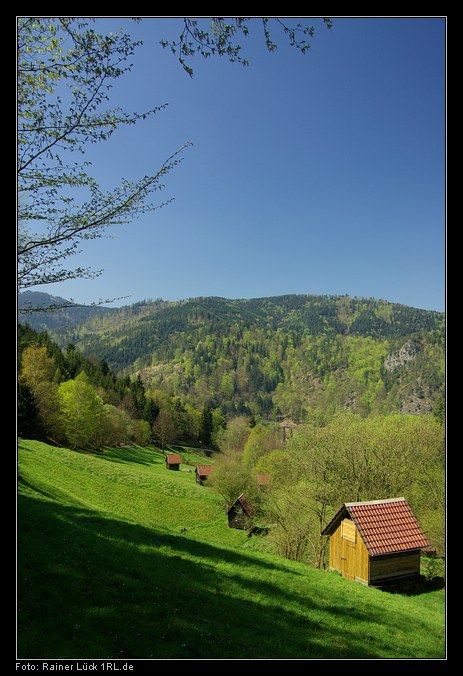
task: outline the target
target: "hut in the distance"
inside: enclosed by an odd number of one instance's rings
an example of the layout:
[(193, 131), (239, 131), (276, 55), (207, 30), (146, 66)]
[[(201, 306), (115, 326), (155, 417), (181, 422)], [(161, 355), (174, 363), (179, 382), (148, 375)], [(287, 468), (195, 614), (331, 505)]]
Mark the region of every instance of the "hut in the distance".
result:
[(229, 508), (227, 512), (228, 522), (228, 527), (247, 530), (252, 526), (252, 518), (255, 514), (255, 510), (254, 508), (242, 493)]
[(404, 497), (392, 499), (345, 503), (321, 533), (330, 536), (330, 569), (338, 571), (343, 577), (369, 585), (376, 586), (418, 577), (420, 572), (420, 551), (430, 545)]
[(271, 475), (269, 474), (256, 474), (256, 482), (259, 488), (263, 487), (270, 486), (271, 482)]
[(178, 471), (180, 469), (180, 465), (182, 461), (181, 455), (177, 454), (170, 454), (166, 456), (166, 468), (170, 470), (174, 470)]
[(207, 482), (207, 479), (213, 471), (213, 465), (198, 465), (195, 469), (195, 473), (196, 483), (203, 485)]

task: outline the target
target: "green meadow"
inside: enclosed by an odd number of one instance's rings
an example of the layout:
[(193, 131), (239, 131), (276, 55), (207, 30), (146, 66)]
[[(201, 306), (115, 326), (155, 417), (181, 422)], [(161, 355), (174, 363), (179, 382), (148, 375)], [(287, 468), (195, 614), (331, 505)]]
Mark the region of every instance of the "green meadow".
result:
[(441, 659), (445, 657), (445, 597), (442, 589), (407, 595), (369, 588), (324, 571), (278, 557), (270, 552), (265, 537), (228, 528), (224, 500), (210, 488), (196, 484), (193, 462), (210, 463), (190, 448), (181, 453), (185, 461), (178, 472), (166, 470), (163, 453), (153, 448), (125, 447), (94, 454), (58, 448), (36, 441), (18, 441), (18, 567), (17, 658), (136, 659), (218, 659), (345, 659), (392, 658)]

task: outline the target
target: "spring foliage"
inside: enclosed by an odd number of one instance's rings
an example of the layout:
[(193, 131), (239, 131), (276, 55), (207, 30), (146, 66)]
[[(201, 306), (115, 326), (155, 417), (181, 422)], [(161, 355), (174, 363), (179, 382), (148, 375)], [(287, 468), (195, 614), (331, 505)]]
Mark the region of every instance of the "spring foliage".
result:
[[(226, 490), (236, 498), (241, 492), (247, 492), (259, 509), (259, 520), (270, 528), (270, 538), (279, 554), (291, 559), (308, 561), (321, 568), (326, 560), (327, 541), (319, 534), (344, 502), (373, 500), (404, 496), (412, 506), (427, 536), (442, 555), (445, 545), (445, 443), (443, 426), (432, 416), (413, 416), (398, 414), (365, 418), (348, 411), (339, 411), (323, 418), (314, 416), (315, 422), (303, 425), (282, 446), (281, 435), (275, 437), (275, 427), (261, 425), (250, 431), (243, 451), (226, 449), (216, 460), (214, 472), (219, 490), (224, 495)], [(256, 474), (263, 471), (271, 472), (271, 482), (262, 489), (256, 486)]]
[(102, 189), (90, 171), (90, 163), (81, 158), (92, 144), (108, 141), (116, 129), (149, 118), (164, 105), (139, 113), (128, 113), (120, 108), (111, 108), (109, 104), (111, 90), (118, 79), (131, 71), (129, 60), (139, 44), (123, 32), (103, 35), (94, 30), (92, 20), (64, 17), (18, 17), (18, 39), (18, 169), (18, 280), (20, 289), (77, 278), (97, 276), (100, 272), (80, 267), (68, 269), (68, 258), (78, 253), (83, 242), (104, 236), (108, 227), (130, 222), (140, 214), (163, 205), (152, 203), (153, 195), (163, 188), (162, 182), (168, 172), (178, 163), (183, 147), (150, 173), (134, 181), (124, 179), (110, 190)]
[(200, 410), (184, 405), (178, 397), (171, 397), (160, 391), (147, 390), (141, 378), (117, 377), (104, 359), (87, 358), (70, 343), (64, 352), (44, 333), (37, 333), (25, 325), (19, 325), (18, 430), (20, 436), (31, 438), (46, 439), (68, 444), (71, 448), (89, 448), (95, 450), (130, 442), (145, 445), (156, 441), (162, 448), (176, 440), (208, 446), (225, 423), (220, 413), (206, 408)]
[[(346, 407), (363, 415), (398, 412), (418, 414), (432, 412), (442, 420), (445, 414), (445, 318), (444, 314), (371, 299), (357, 299), (340, 296), (290, 295), (270, 298), (232, 300), (221, 298), (199, 298), (173, 302), (146, 301), (107, 312), (97, 319), (76, 321), (58, 328), (54, 312), (50, 330), (62, 346), (71, 340), (85, 353), (106, 360), (116, 372), (140, 373), (148, 389), (163, 391), (198, 410), (209, 405), (227, 418), (243, 416), (278, 420), (286, 417), (296, 422), (304, 422), (314, 409), (326, 410), (335, 407)], [(31, 316), (32, 326), (48, 326), (48, 319), (42, 312)]]

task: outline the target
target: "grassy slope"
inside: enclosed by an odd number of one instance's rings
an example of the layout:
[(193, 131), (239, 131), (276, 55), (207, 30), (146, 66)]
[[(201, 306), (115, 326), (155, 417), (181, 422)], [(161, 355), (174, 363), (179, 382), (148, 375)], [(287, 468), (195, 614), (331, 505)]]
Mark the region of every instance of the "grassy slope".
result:
[(391, 594), (346, 581), (334, 573), (327, 573), (259, 551), (262, 540), (228, 528), (221, 498), (210, 489), (196, 485), (193, 472), (166, 471), (161, 453), (141, 448), (110, 450), (99, 456), (53, 448), (35, 441), (19, 442), (18, 557), (18, 658), (35, 658), (439, 658), (444, 656), (444, 590), (413, 596)]

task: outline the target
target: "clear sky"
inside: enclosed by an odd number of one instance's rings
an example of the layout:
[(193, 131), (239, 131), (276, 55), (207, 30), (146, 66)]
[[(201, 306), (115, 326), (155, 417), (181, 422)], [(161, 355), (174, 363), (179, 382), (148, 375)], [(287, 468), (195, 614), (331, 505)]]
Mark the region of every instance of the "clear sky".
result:
[(108, 189), (123, 177), (134, 180), (155, 170), (185, 142), (191, 141), (181, 164), (167, 176), (158, 200), (175, 199), (170, 205), (111, 231), (115, 238), (92, 241), (73, 262), (105, 271), (94, 281), (80, 280), (34, 288), (83, 303), (125, 296), (114, 305), (130, 304), (146, 298), (172, 300), (203, 296), (246, 298), (291, 294), (343, 294), (384, 299), (426, 309), (445, 310), (446, 162), (446, 18), (333, 18), (333, 29), (327, 30), (320, 20), (312, 20), (316, 28), (311, 50), (303, 56), (275, 33), (279, 48), (272, 55), (266, 51), (260, 24), (250, 25), (250, 35), (240, 42), (251, 65), (230, 64), (226, 59), (194, 57), (194, 76), (190, 79), (171, 52), (159, 46), (160, 39), (181, 33), (181, 19), (154, 17), (137, 24), (123, 18), (98, 18), (96, 30), (121, 26), (144, 41), (133, 59), (133, 71), (117, 82), (110, 102), (135, 112), (166, 103), (168, 108), (143, 122), (116, 132), (110, 141), (91, 148), (92, 173)]

